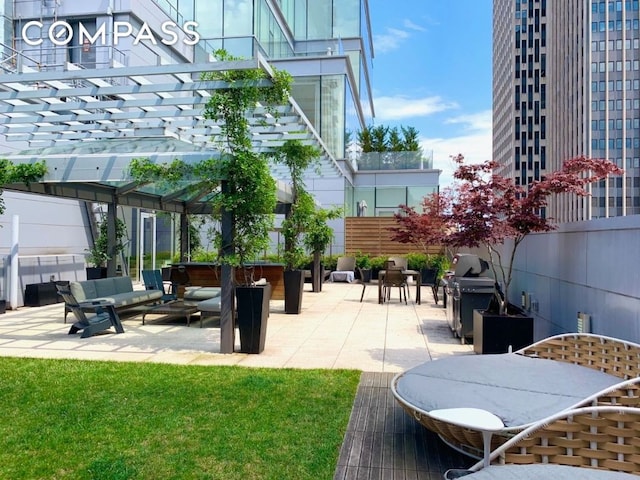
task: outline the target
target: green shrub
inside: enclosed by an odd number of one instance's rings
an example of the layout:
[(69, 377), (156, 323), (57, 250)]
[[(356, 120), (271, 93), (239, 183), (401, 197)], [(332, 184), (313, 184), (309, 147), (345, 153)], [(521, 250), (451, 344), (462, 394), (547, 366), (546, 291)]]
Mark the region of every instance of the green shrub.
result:
[(367, 254), (363, 253), (359, 251), (356, 254), (356, 267), (364, 269), (370, 269), (371, 267), (371, 258), (369, 254)]
[(372, 257), (370, 260), (371, 269), (378, 270), (380, 270), (384, 268), (385, 263), (388, 258), (388, 256), (375, 256), (377, 257)]
[(406, 255), (408, 265), (408, 269), (413, 270), (419, 271), (427, 267), (429, 263), (429, 258), (427, 254), (419, 252), (411, 252)]
[(338, 255), (325, 255), (322, 260), (322, 262), (325, 268), (325, 270), (336, 270), (337, 266)]

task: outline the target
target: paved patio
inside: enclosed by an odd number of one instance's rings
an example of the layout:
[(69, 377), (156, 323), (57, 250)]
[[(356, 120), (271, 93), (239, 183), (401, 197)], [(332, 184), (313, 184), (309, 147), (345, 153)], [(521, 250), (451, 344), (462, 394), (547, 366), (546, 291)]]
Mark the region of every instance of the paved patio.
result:
[[(429, 287), (422, 287), (422, 305), (400, 303), (396, 291), (390, 303), (377, 304), (377, 285), (367, 286), (364, 299), (360, 304), (361, 284), (327, 283), (319, 293), (310, 292), (310, 285), (306, 284), (301, 315), (285, 315), (283, 301), (272, 301), (264, 353), (257, 355), (219, 353), (219, 329), (214, 321), (207, 321), (201, 329), (197, 320), (186, 328), (186, 319), (166, 320), (162, 317), (148, 316), (143, 327), (141, 313), (123, 316), (124, 334), (107, 333), (84, 339), (68, 334), (70, 323), (63, 323), (64, 308), (62, 303), (38, 308), (26, 307), (0, 315), (0, 356), (153, 362), (205, 365), (237, 365), (246, 367), (356, 369), (364, 371), (334, 479), (439, 479), (446, 468), (469, 465), (469, 460), (454, 452), (405, 414), (391, 397), (388, 384), (393, 375), (423, 362), (451, 355), (472, 354), (472, 346), (462, 344), (453, 337), (446, 321), (443, 306), (435, 306)], [(415, 297), (415, 287), (411, 286), (411, 295)]]
[[(70, 324), (63, 323), (63, 303), (41, 307), (23, 307), (0, 316), (0, 356), (13, 356), (159, 362), (207, 365), (237, 365), (249, 367), (355, 369), (370, 372), (399, 372), (423, 362), (449, 355), (472, 353), (472, 346), (460, 344), (452, 335), (447, 325), (443, 307), (435, 306), (429, 287), (422, 287), (423, 302), (419, 306), (410, 300), (408, 306), (393, 297), (391, 303), (377, 304), (377, 289), (375, 285), (367, 287), (363, 303), (359, 302), (362, 285), (343, 283), (326, 283), (320, 293), (305, 291), (301, 315), (284, 315), (284, 301), (272, 301), (267, 331), (266, 348), (261, 355), (234, 354), (219, 354), (219, 331), (214, 322), (207, 322), (200, 329), (196, 320), (187, 328), (185, 318), (164, 321), (162, 317), (147, 316), (146, 324), (142, 326), (142, 313), (122, 316), (125, 334), (106, 333), (83, 339), (68, 334)], [(239, 349), (239, 338), (236, 334), (236, 342)]]

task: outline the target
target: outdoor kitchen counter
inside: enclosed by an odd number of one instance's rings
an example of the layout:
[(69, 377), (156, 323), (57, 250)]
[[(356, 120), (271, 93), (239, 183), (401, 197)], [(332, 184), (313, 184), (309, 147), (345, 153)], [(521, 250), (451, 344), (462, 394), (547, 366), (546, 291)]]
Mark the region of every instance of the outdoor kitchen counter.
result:
[[(191, 285), (196, 286), (213, 286), (217, 287), (221, 286), (220, 280), (221, 276), (220, 271), (220, 265), (208, 262), (186, 262), (184, 263), (175, 263), (170, 267), (175, 268), (179, 266), (184, 266), (189, 276)], [(264, 277), (271, 285), (271, 300), (284, 300), (284, 283), (283, 278), (284, 264), (266, 264), (258, 263), (249, 265), (254, 268), (254, 279), (257, 280)], [(244, 281), (244, 275), (242, 269), (236, 267), (236, 280), (242, 284)]]

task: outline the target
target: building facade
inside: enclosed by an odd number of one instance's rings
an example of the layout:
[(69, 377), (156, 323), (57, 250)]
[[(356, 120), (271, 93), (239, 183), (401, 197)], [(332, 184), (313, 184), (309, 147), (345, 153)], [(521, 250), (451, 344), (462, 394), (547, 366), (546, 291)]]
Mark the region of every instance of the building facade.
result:
[(501, 164), (500, 173), (510, 176), (520, 185), (527, 185), (548, 171), (556, 170), (563, 160), (580, 155), (608, 159), (625, 169), (625, 174), (592, 186), (592, 196), (586, 199), (560, 198), (550, 204), (547, 214), (561, 222), (630, 215), (640, 213), (640, 51), (638, 47), (640, 15), (637, 0), (570, 0), (550, 3), (545, 0), (494, 0), (494, 124), (493, 149), (494, 159)]

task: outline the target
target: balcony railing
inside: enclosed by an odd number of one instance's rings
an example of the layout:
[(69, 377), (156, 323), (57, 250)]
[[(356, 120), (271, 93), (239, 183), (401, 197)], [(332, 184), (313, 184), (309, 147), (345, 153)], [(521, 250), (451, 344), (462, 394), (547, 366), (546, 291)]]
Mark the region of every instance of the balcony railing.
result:
[(417, 169), (421, 170), (428, 169), (432, 169), (432, 158), (425, 156), (423, 152), (408, 151), (404, 152), (373, 152), (361, 153), (356, 157), (356, 162), (358, 170), (400, 170)]

